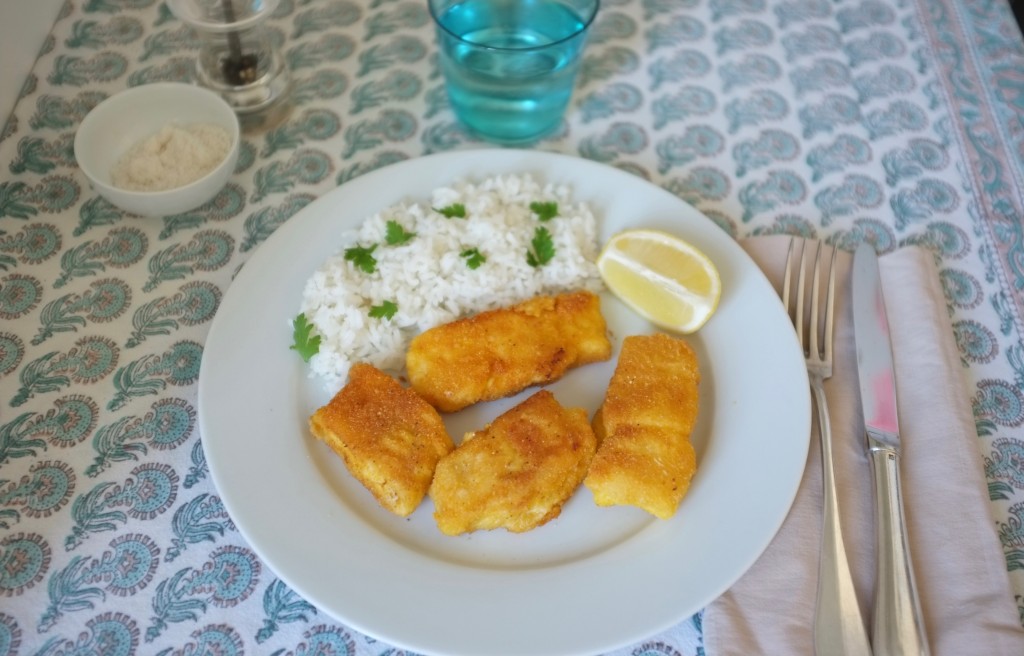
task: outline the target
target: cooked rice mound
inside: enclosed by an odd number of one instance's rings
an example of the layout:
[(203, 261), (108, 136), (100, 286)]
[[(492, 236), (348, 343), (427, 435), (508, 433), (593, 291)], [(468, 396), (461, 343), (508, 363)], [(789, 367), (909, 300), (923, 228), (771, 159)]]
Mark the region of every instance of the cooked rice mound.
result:
[[(341, 235), (338, 253), (322, 265), (307, 282), (300, 308), (321, 338), (319, 352), (310, 359), (310, 374), (321, 378), (329, 392), (334, 393), (345, 383), (351, 364), (364, 361), (386, 371), (401, 372), (408, 343), (418, 333), (463, 316), (516, 303), (540, 295), (582, 289), (600, 292), (602, 285), (595, 263), (598, 251), (595, 216), (586, 204), (574, 202), (566, 185), (542, 184), (529, 175), (494, 176), (477, 183), (463, 181), (434, 190), (429, 199), (399, 203), (366, 218), (358, 230)], [(549, 230), (555, 250), (553, 259), (535, 268), (526, 261), (538, 226)], [(368, 274), (346, 259), (343, 252), (353, 246), (370, 247), (375, 244), (376, 271)], [(386, 241), (388, 221), (393, 221), (415, 236), (405, 244), (390, 246)], [(558, 215), (542, 223), (530, 208), (532, 202), (557, 202)], [(370, 309), (387, 301), (397, 305), (397, 311), (391, 319), (370, 317)], [(466, 218), (448, 218), (436, 210), (461, 203), (466, 209)], [(469, 267), (463, 252), (476, 248), (486, 259), (475, 269)]]

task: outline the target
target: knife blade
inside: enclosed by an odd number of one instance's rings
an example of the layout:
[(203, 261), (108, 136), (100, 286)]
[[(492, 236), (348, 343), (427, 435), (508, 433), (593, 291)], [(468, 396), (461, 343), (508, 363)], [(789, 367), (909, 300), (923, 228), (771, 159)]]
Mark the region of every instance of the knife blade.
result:
[(872, 647), (876, 656), (897, 655), (929, 655), (928, 648), (907, 538), (900, 472), (901, 447), (893, 357), (877, 254), (871, 244), (862, 244), (854, 253), (852, 277), (852, 302), (858, 373), (867, 444), (874, 481), (876, 537), (876, 581), (875, 586)]

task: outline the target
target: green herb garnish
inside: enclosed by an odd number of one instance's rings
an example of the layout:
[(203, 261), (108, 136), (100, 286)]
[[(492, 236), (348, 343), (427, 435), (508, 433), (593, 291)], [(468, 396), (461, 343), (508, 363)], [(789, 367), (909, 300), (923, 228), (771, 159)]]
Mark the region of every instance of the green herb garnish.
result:
[(293, 321), (293, 343), (289, 348), (297, 351), (304, 361), (308, 362), (313, 355), (317, 354), (320, 346), (321, 338), (319, 335), (312, 335), (313, 324), (309, 323), (304, 313), (299, 313)]
[(460, 252), (460, 256), (466, 259), (466, 264), (469, 268), (474, 270), (478, 268), (482, 263), (486, 261), (486, 257), (476, 248), (467, 249)]
[(460, 203), (454, 203), (442, 208), (434, 208), (434, 210), (447, 218), (466, 218), (466, 210), (464, 204)]
[(413, 232), (407, 232), (401, 224), (393, 220), (389, 220), (386, 225), (386, 235), (385, 239), (387, 244), (393, 246), (401, 245), (406, 243), (417, 235)]
[(557, 216), (558, 212), (558, 204), (555, 202), (531, 202), (529, 206), (532, 211), (536, 214), (539, 221), (545, 222)]
[(369, 311), (369, 316), (373, 318), (379, 318), (390, 319), (394, 316), (398, 309), (397, 304), (389, 300), (385, 300), (380, 305), (372, 306)]
[(534, 236), (531, 243), (533, 250), (527, 252), (527, 263), (532, 267), (537, 267), (546, 264), (554, 257), (555, 249), (551, 234), (545, 227), (538, 227), (535, 231)]
[(357, 246), (346, 249), (344, 253), (345, 260), (352, 262), (356, 268), (360, 269), (366, 273), (371, 274), (375, 272), (377, 260), (372, 256), (373, 251), (377, 248), (377, 243), (368, 248)]

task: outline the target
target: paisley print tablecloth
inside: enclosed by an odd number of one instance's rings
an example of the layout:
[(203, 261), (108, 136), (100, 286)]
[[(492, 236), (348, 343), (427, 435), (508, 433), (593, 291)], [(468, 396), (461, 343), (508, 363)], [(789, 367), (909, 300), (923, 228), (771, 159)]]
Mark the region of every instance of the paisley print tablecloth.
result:
[[(73, 157), (74, 130), (92, 106), (124, 88), (159, 81), (194, 81), (198, 43), (159, 0), (83, 0), (66, 3), (0, 136), (0, 654), (194, 654), (392, 654), (400, 651), (331, 620), (280, 582), (239, 535), (209, 478), (196, 419), (196, 388), (205, 335), (234, 273), (275, 229), (328, 189), (389, 163), (438, 151), (482, 147), (453, 120), (438, 71), (432, 28), (423, 0), (283, 0), (269, 23), (294, 78), (293, 110), (281, 123), (248, 131), (234, 177), (214, 201), (195, 211), (150, 220), (125, 215), (92, 192)], [(597, 160), (644, 177), (687, 200), (735, 237), (782, 232), (820, 237), (848, 249), (867, 239), (883, 251), (918, 243), (934, 252), (973, 405), (995, 522), (1024, 616), (1024, 41), (1005, 0), (605, 0), (592, 33), (573, 105), (559, 134), (534, 147)], [(665, 632), (614, 653), (664, 655), (702, 653), (700, 614)]]

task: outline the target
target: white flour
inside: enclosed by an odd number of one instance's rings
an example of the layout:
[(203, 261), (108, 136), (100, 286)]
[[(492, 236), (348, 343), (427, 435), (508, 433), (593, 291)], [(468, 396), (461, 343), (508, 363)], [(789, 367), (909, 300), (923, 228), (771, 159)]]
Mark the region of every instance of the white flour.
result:
[(132, 191), (160, 191), (180, 187), (200, 179), (221, 163), (230, 151), (231, 139), (229, 132), (218, 125), (198, 123), (183, 126), (172, 124), (165, 126), (157, 133), (132, 146), (112, 169), (111, 175), (113, 186)]

